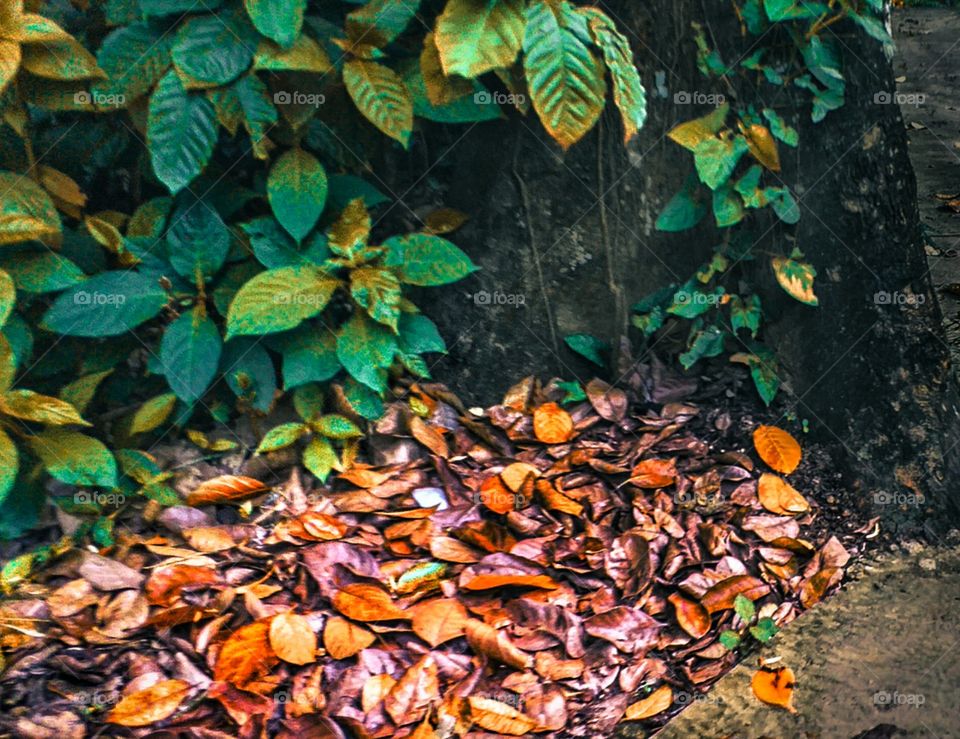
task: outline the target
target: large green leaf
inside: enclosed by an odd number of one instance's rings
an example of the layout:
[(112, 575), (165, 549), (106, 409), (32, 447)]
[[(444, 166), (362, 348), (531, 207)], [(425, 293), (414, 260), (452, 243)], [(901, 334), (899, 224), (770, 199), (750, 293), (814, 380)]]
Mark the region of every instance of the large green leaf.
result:
[(85, 280), (85, 275), (79, 267), (66, 257), (51, 251), (20, 253), (9, 256), (0, 256), (0, 268), (10, 274), (18, 290), (34, 293), (42, 293), (58, 291), (75, 285)]
[(449, 75), (455, 74), (472, 79), (494, 69), (511, 67), (521, 48), (526, 21), (523, 0), (448, 0), (443, 13), (437, 20), (435, 37), (444, 71)]
[(595, 8), (582, 9), (589, 20), (590, 29), (597, 44), (601, 49), (607, 67), (610, 72), (613, 86), (614, 100), (621, 114), (625, 133), (625, 140), (632, 138), (643, 126), (647, 116), (646, 103), (646, 93), (633, 59), (633, 54), (628, 40), (617, 28), (615, 24), (606, 14)]
[(262, 34), (270, 38), (283, 47), (290, 47), (300, 34), (303, 24), (307, 0), (244, 0), (246, 9), (257, 30)]
[(309, 428), (305, 424), (294, 422), (290, 422), (282, 424), (271, 429), (265, 434), (256, 450), (257, 454), (267, 453), (288, 447), (295, 443), (303, 436), (309, 432)]
[(691, 173), (687, 178), (682, 189), (669, 201), (657, 219), (655, 227), (658, 231), (673, 232), (681, 231), (694, 227), (703, 217), (707, 211), (706, 205), (701, 201), (697, 176)]
[(41, 240), (59, 235), (61, 228), (60, 218), (52, 201), (45, 191), (30, 178), (8, 172), (0, 172), (0, 245), (15, 243), (31, 240)]
[(156, 316), (167, 303), (168, 295), (157, 282), (134, 272), (113, 271), (98, 275), (62, 293), (54, 302), (43, 318), (41, 324), (44, 328), (62, 334), (74, 336), (99, 337), (122, 334)]
[(160, 358), (164, 374), (171, 389), (185, 403), (191, 404), (203, 396), (215, 377), (221, 353), (222, 345), (220, 334), (212, 320), (195, 309), (184, 314), (166, 329), (160, 347)]
[(171, 51), (173, 61), (178, 70), (195, 80), (213, 86), (226, 84), (240, 76), (251, 65), (257, 42), (255, 35), (229, 15), (211, 14), (192, 18), (180, 27)]
[(255, 74), (249, 74), (237, 81), (229, 88), (236, 97), (240, 107), (244, 127), (249, 134), (255, 156), (263, 161), (269, 158), (269, 141), (266, 136), (278, 122), (278, 113), (271, 100), (266, 86)]
[(209, 202), (189, 196), (182, 198), (172, 216), (166, 237), (169, 261), (179, 274), (192, 283), (196, 282), (198, 276), (208, 281), (223, 265), (231, 245), (231, 235), (221, 217)]
[(400, 304), (402, 297), (401, 285), (397, 277), (391, 270), (379, 267), (367, 266), (351, 270), (351, 294), (356, 303), (365, 309), (373, 319), (390, 327), (396, 332), (400, 313)]
[(228, 314), (227, 327), (228, 338), (240, 335), (261, 335), (288, 330), (296, 327), (304, 320), (317, 315), (324, 310), (339, 283), (322, 269), (312, 265), (301, 265), (268, 270), (258, 275), (241, 287), (231, 303)]
[(154, 171), (158, 177), (172, 193), (177, 193), (188, 185), (203, 171), (212, 156), (217, 140), (217, 123), (215, 111), (210, 102), (200, 95), (192, 95), (187, 92), (176, 73), (171, 70), (161, 80), (150, 99), (147, 129), (148, 144)]
[(349, 36), (358, 43), (369, 44), (379, 47), (385, 46), (401, 34), (419, 10), (420, 0), (369, 0), (364, 6), (347, 14), (346, 25)]
[(406, 354), (418, 354), (429, 352), (443, 353), (447, 350), (445, 343), (433, 321), (424, 315), (417, 313), (405, 313), (400, 317), (399, 326), (399, 347)]
[(527, 23), (523, 43), (524, 53), (524, 68), (534, 108), (547, 131), (565, 149), (578, 141), (594, 126), (604, 107), (605, 87), (602, 65), (582, 40), (572, 31), (562, 26), (554, 6), (543, 0), (535, 0), (527, 9)]
[(276, 375), (273, 363), (265, 348), (252, 340), (241, 337), (232, 341), (226, 346), (221, 359), (221, 370), (229, 387), (238, 397), (247, 400), (255, 410), (267, 412), (271, 409), (277, 389)]
[(397, 338), (388, 328), (372, 320), (363, 312), (357, 311), (341, 326), (337, 340), (337, 355), (344, 368), (358, 381), (378, 392), (384, 392), (387, 388), (385, 370), (391, 365), (397, 350)]
[(97, 83), (93, 89), (96, 96), (122, 95), (130, 101), (147, 93), (161, 78), (171, 63), (171, 37), (152, 24), (140, 22), (114, 30), (105, 38), (97, 55), (98, 64), (109, 76), (108, 80)]
[(282, 356), (282, 371), (284, 388), (288, 390), (314, 382), (324, 382), (334, 377), (340, 369), (341, 365), (336, 353), (336, 336), (328, 327), (317, 322), (311, 322), (283, 335), (276, 341), (276, 347)]
[(343, 80), (348, 92), (359, 110), (373, 125), (386, 135), (400, 142), (404, 147), (408, 147), (413, 124), (413, 104), (411, 96), (400, 77), (392, 69), (372, 61), (358, 59), (347, 62), (343, 68)]
[(82, 419), (76, 408), (66, 401), (24, 389), (10, 390), (0, 397), (0, 410), (4, 415), (53, 426), (74, 425), (91, 425)]
[(56, 479), (69, 485), (90, 486), (109, 488), (115, 488), (117, 484), (117, 467), (116, 460), (104, 444), (97, 439), (75, 431), (60, 429), (49, 429), (28, 438), (28, 443), (33, 451), (43, 463), (48, 473)]
[(299, 148), (293, 148), (284, 153), (276, 162), (270, 172), (267, 183), (268, 200), (277, 219), (290, 235), (300, 243), (317, 223), (326, 203), (328, 188), (326, 172), (318, 160), (311, 154)]
[(327, 244), (326, 236), (318, 232), (302, 246), (298, 246), (282, 228), (273, 217), (264, 216), (239, 226), (248, 237), (255, 257), (268, 269), (305, 264), (323, 265), (331, 253)]
[(389, 250), (387, 264), (395, 269), (401, 280), (406, 283), (419, 286), (434, 286), (448, 284), (462, 279), (477, 269), (468, 256), (456, 246), (442, 237), (430, 234), (417, 233), (401, 237), (390, 238), (385, 244)]
[(2, 503), (7, 497), (16, 480), (19, 469), (19, 457), (16, 446), (8, 434), (0, 428), (0, 503)]

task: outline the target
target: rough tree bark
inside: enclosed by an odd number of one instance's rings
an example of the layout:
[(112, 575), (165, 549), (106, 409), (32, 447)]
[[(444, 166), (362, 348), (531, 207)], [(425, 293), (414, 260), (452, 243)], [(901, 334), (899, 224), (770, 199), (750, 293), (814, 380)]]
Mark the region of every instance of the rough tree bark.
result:
[[(528, 373), (588, 378), (594, 371), (563, 346), (563, 335), (585, 331), (613, 341), (627, 330), (630, 304), (671, 280), (684, 281), (719, 240), (710, 223), (679, 235), (655, 232), (653, 221), (693, 166), (688, 154), (664, 137), (670, 128), (707, 110), (673, 103), (676, 91), (720, 92), (753, 101), (756, 90), (708, 88), (696, 69), (690, 22), (707, 23), (729, 62), (750, 53), (728, 4), (683, 0), (611, 0), (605, 8), (629, 30), (650, 97), (650, 118), (641, 136), (624, 148), (618, 123), (611, 110), (589, 137), (564, 155), (531, 117), (475, 127), (443, 155), (453, 162), (458, 177), (447, 202), (471, 213), (474, 221), (456, 237), (483, 270), (427, 305), (451, 344), (451, 354), (435, 371), (476, 402), (496, 401), (510, 381)], [(813, 436), (833, 448), (849, 482), (867, 498), (888, 494), (925, 495), (924, 506), (877, 505), (889, 521), (941, 529), (960, 518), (960, 402), (920, 237), (915, 183), (898, 106), (874, 103), (876, 93), (895, 89), (890, 64), (880, 45), (846, 23), (827, 30), (839, 40), (847, 83), (846, 105), (819, 124), (810, 123), (809, 95), (789, 89), (766, 101), (800, 129), (800, 148), (783, 152), (783, 179), (801, 200), (802, 219), (796, 228), (773, 227), (757, 251), (788, 252), (795, 242), (818, 269), (819, 309), (792, 301), (777, 288), (764, 259), (756, 262), (754, 279), (765, 285), (764, 301), (771, 320), (766, 337), (782, 361), (784, 390), (776, 408), (809, 419)], [(875, 300), (877, 292), (910, 296), (907, 302)]]

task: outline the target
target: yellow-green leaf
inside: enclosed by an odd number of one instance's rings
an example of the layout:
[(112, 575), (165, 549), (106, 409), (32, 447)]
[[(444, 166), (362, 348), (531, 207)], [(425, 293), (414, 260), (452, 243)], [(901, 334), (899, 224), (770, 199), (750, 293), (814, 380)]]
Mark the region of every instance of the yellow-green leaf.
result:
[(668, 134), (669, 138), (692, 152), (704, 141), (715, 138), (717, 133), (722, 129), (729, 111), (729, 104), (725, 103), (703, 117), (680, 124), (673, 128)]
[(269, 40), (264, 39), (258, 46), (254, 60), (254, 70), (315, 72), (321, 74), (328, 72), (333, 68), (330, 58), (318, 43), (307, 35), (301, 34), (290, 48), (284, 48)]
[(94, 56), (72, 37), (55, 41), (25, 45), (22, 49), (22, 64), (24, 69), (39, 77), (57, 80), (76, 80), (103, 79), (107, 76), (98, 66)]
[(59, 393), (60, 398), (74, 407), (78, 412), (83, 413), (93, 398), (100, 383), (115, 370), (109, 369), (104, 371), (83, 376), (64, 386)]
[(0, 39), (0, 93), (1, 95), (10, 83), (15, 78), (20, 65), (22, 55), (20, 45), (16, 42), (5, 39)]
[(266, 453), (278, 450), (290, 446), (300, 439), (303, 435), (309, 431), (308, 427), (301, 423), (291, 422), (282, 424), (271, 429), (262, 439), (256, 451), (258, 453)]
[(168, 393), (149, 399), (140, 406), (131, 418), (130, 435), (145, 433), (156, 429), (168, 419), (176, 404), (176, 394)]
[(391, 69), (376, 62), (356, 59), (345, 63), (343, 70), (343, 79), (347, 90), (360, 112), (376, 127), (386, 135), (400, 142), (404, 147), (408, 147), (413, 124), (413, 99), (400, 77)]
[(41, 240), (59, 235), (61, 228), (59, 216), (48, 194), (38, 185), (27, 177), (7, 172), (0, 172), (0, 245), (16, 243), (31, 240)]
[(73, 405), (60, 399), (39, 394), (29, 390), (11, 390), (0, 397), (0, 413), (25, 420), (54, 426), (73, 425), (80, 425), (91, 426), (88, 422), (84, 421)]
[(4, 334), (0, 333), (0, 392), (6, 392), (11, 386), (15, 377), (17, 364), (17, 358), (12, 347)]
[(366, 266), (351, 270), (351, 293), (357, 304), (364, 308), (373, 319), (388, 326), (397, 332), (399, 318), (401, 313), (400, 306), (402, 295), (400, 281), (391, 270), (380, 267)]
[(325, 481), (331, 471), (339, 466), (339, 460), (335, 451), (329, 441), (322, 437), (313, 437), (304, 451), (303, 462), (307, 469), (318, 478), (321, 482)]
[(812, 265), (783, 257), (772, 257), (771, 264), (778, 282), (783, 289), (792, 297), (802, 303), (813, 306), (818, 306), (818, 299), (813, 290), (814, 280), (817, 272)]
[(22, 43), (29, 43), (71, 40), (70, 35), (54, 22), (49, 19), (34, 13), (24, 13), (20, 18), (20, 26), (11, 38)]
[(228, 338), (239, 335), (258, 335), (288, 330), (297, 327), (302, 321), (322, 313), (339, 283), (335, 278), (329, 276), (322, 268), (312, 265), (299, 265), (270, 270), (260, 273), (241, 287), (229, 307), (227, 320)]
[(277, 161), (270, 172), (267, 183), (268, 200), (277, 219), (287, 232), (299, 242), (307, 235), (316, 224), (322, 213), (327, 199), (328, 183), (326, 172), (318, 160), (311, 154), (298, 147), (288, 150)]
[(449, 0), (436, 25), (436, 41), (444, 71), (449, 75), (455, 74), (467, 78), (474, 78), (493, 69), (511, 67), (521, 48), (526, 23), (523, 0)]
[(615, 103), (620, 112), (624, 127), (624, 141), (631, 139), (642, 127), (646, 119), (646, 93), (633, 59), (633, 54), (628, 40), (619, 30), (611, 19), (597, 8), (585, 8), (581, 11), (587, 16), (594, 39), (601, 49), (607, 67), (610, 72)]
[(32, 450), (40, 459), (51, 476), (69, 485), (83, 485), (110, 488), (115, 488), (117, 484), (117, 465), (114, 457), (102, 442), (79, 432), (55, 428), (51, 428), (30, 437), (28, 442)]
[(0, 504), (6, 498), (16, 479), (19, 468), (19, 459), (17, 450), (15, 444), (6, 432), (0, 429)]
[(5, 325), (16, 304), (16, 289), (14, 281), (8, 272), (0, 269), (0, 328)]

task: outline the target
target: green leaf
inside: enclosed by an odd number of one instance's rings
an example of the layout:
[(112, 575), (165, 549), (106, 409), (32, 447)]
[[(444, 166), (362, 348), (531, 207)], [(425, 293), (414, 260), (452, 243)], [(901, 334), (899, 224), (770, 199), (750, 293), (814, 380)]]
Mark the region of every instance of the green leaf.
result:
[(362, 430), (346, 417), (338, 414), (328, 414), (313, 422), (312, 426), (317, 433), (331, 439), (342, 440), (364, 436)]
[(6, 432), (0, 429), (0, 504), (6, 500), (16, 480), (19, 469), (19, 457), (16, 446), (13, 441)]
[(752, 354), (742, 353), (735, 354), (730, 357), (730, 361), (745, 364), (750, 368), (751, 376), (758, 393), (765, 404), (769, 406), (777, 394), (781, 382), (776, 372), (776, 357), (767, 349), (755, 344)]
[(431, 319), (419, 313), (405, 313), (400, 316), (399, 325), (399, 348), (404, 354), (446, 353), (446, 345), (435, 324)]
[(212, 156), (217, 140), (217, 122), (214, 108), (204, 97), (187, 93), (175, 71), (170, 71), (161, 80), (150, 99), (147, 127), (148, 146), (154, 171), (163, 184), (173, 193), (177, 193), (191, 183), (204, 169)]
[(81, 414), (85, 412), (102, 381), (113, 373), (113, 368), (102, 371), (85, 375), (64, 386), (59, 393), (60, 398), (74, 407)]
[(564, 381), (557, 383), (557, 387), (566, 393), (565, 397), (561, 400), (561, 404), (568, 404), (582, 402), (588, 398), (581, 384), (575, 381)]
[(303, 325), (279, 337), (275, 347), (283, 357), (282, 370), (284, 389), (289, 390), (313, 382), (323, 382), (334, 377), (340, 369), (340, 363), (336, 354), (336, 336), (324, 325), (317, 323)]
[(239, 338), (232, 341), (226, 346), (221, 358), (221, 371), (228, 385), (237, 397), (245, 400), (256, 410), (266, 414), (272, 408), (277, 387), (274, 365), (265, 348), (249, 339)]
[(527, 9), (527, 24), (523, 38), (524, 68), (533, 105), (546, 130), (565, 150), (578, 141), (593, 127), (603, 110), (606, 91), (602, 66), (597, 58), (576, 34), (561, 25), (554, 6), (544, 0), (535, 0)]
[(606, 342), (589, 334), (575, 334), (564, 337), (565, 342), (571, 350), (582, 356), (591, 362), (601, 367), (606, 367), (606, 361), (603, 355), (610, 350), (610, 345)]
[(630, 140), (643, 126), (647, 117), (646, 93), (633, 59), (633, 54), (628, 40), (617, 28), (615, 24), (606, 14), (595, 8), (585, 8), (580, 11), (587, 15), (595, 43), (600, 47), (612, 80), (614, 101), (621, 114), (625, 133), (625, 141)]
[(11, 276), (17, 289), (29, 293), (44, 293), (58, 291), (78, 284), (84, 280), (87, 275), (71, 260), (59, 254), (49, 251), (20, 253), (0, 258), (0, 268)]
[(734, 188), (727, 184), (713, 191), (713, 211), (717, 226), (721, 228), (729, 227), (738, 223), (744, 218), (744, 205)]
[(221, 336), (214, 322), (196, 307), (190, 312), (182, 315), (165, 330), (161, 343), (159, 355), (163, 373), (172, 391), (185, 403), (192, 404), (202, 397), (215, 377), (222, 350)]
[(349, 13), (346, 19), (346, 29), (351, 39), (382, 48), (398, 37), (406, 28), (419, 10), (420, 0), (404, 0), (400, 3), (396, 0), (368, 0), (364, 6)]
[(697, 289), (688, 282), (677, 290), (673, 297), (671, 304), (667, 309), (668, 313), (689, 319), (693, 319), (706, 313), (720, 304), (721, 296), (725, 293), (725, 289), (720, 285), (708, 293)]
[(248, 14), (257, 30), (283, 47), (290, 47), (301, 33), (307, 0), (243, 0)]
[(210, 14), (191, 18), (180, 26), (170, 54), (177, 69), (189, 77), (211, 86), (224, 85), (234, 80), (250, 67), (257, 42), (255, 35), (242, 24), (237, 22), (230, 14)]
[(172, 216), (166, 236), (166, 244), (170, 263), (181, 276), (192, 283), (196, 282), (198, 275), (206, 282), (223, 266), (231, 245), (231, 234), (217, 211), (205, 199), (197, 199), (191, 195), (182, 198)]
[(742, 595), (737, 595), (734, 600), (734, 612), (746, 623), (752, 622), (756, 615), (756, 609), (752, 601)]
[(741, 640), (739, 635), (735, 631), (729, 630), (725, 630), (720, 634), (719, 639), (720, 643), (728, 650), (732, 650), (739, 646)]
[(16, 358), (13, 348), (4, 334), (0, 333), (0, 392), (6, 392), (12, 385), (15, 378), (17, 365)]
[(123, 334), (159, 314), (168, 301), (168, 295), (157, 282), (134, 272), (114, 271), (100, 274), (62, 293), (54, 302), (41, 321), (41, 326), (57, 333), (74, 336), (99, 337)]
[(242, 286), (230, 304), (227, 320), (227, 338), (242, 335), (260, 335), (288, 330), (297, 327), (302, 321), (322, 313), (338, 285), (338, 281), (327, 274), (322, 268), (311, 265), (302, 265), (268, 270), (258, 275)]
[(799, 206), (792, 194), (787, 188), (765, 188), (764, 193), (769, 200), (777, 216), (784, 222), (792, 225), (797, 223), (800, 218), (800, 213)]
[(431, 102), (420, 66), (415, 59), (405, 68), (403, 80), (413, 99), (414, 113), (417, 117), (442, 123), (455, 124), (464, 124), (496, 120), (503, 117), (500, 105), (496, 102), (488, 89), (478, 82), (474, 82), (474, 93), (465, 95), (447, 103), (438, 105)]
[(696, 225), (708, 211), (706, 205), (701, 201), (697, 176), (691, 173), (687, 178), (682, 189), (669, 201), (657, 219), (655, 227), (658, 231), (671, 232), (677, 232), (689, 229)]
[(678, 357), (684, 369), (689, 369), (702, 358), (715, 357), (722, 353), (724, 346), (724, 334), (718, 327), (712, 325), (696, 333), (689, 349)]
[(282, 424), (273, 428), (265, 434), (256, 451), (259, 454), (271, 452), (291, 446), (309, 431), (308, 427), (301, 423), (292, 422)]
[(696, 169), (701, 181), (713, 190), (719, 187), (728, 181), (743, 154), (748, 151), (748, 146), (744, 137), (739, 135), (731, 139), (710, 138), (698, 144), (694, 150)]
[(752, 295), (745, 301), (736, 295), (731, 298), (730, 306), (732, 327), (735, 332), (740, 329), (750, 330), (751, 336), (755, 337), (759, 329), (762, 317), (762, 310), (760, 298), (756, 295)]
[(407, 149), (413, 125), (413, 103), (409, 92), (398, 75), (390, 68), (372, 61), (356, 59), (343, 64), (343, 80), (349, 94), (359, 111), (377, 128), (386, 135), (396, 140)]
[(46, 191), (28, 177), (0, 171), (0, 246), (24, 241), (49, 239), (59, 235), (61, 231), (60, 218), (54, 205)]
[(352, 377), (348, 377), (344, 383), (343, 388), (344, 394), (351, 408), (359, 415), (369, 420), (376, 420), (384, 414), (384, 405), (379, 395), (366, 385), (356, 381)]
[(463, 251), (447, 240), (431, 234), (416, 233), (405, 236), (391, 238), (385, 244), (389, 250), (386, 265), (396, 269), (398, 276), (402, 282), (418, 286), (436, 286), (456, 282), (478, 269)]
[(298, 387), (293, 394), (293, 405), (298, 415), (306, 422), (310, 423), (322, 416), (324, 405), (324, 393), (319, 383), (311, 383)]
[[(20, 474), (11, 487), (7, 484), (7, 476), (10, 470), (15, 469), (18, 459), (9, 457), (9, 449), (0, 436), (0, 539), (10, 540), (22, 536), (37, 524), (41, 514), (47, 509), (47, 497), (39, 479), (40, 475)], [(13, 455), (17, 454), (14, 447)]]
[(349, 203), (357, 198), (362, 198), (367, 208), (371, 208), (391, 200), (370, 183), (358, 177), (351, 175), (334, 175), (329, 178), (328, 206), (332, 212), (341, 212)]
[(53, 426), (72, 425), (92, 425), (85, 421), (71, 404), (60, 399), (43, 395), (29, 390), (20, 389), (8, 391), (0, 397), (0, 410), (4, 415)]
[(279, 114), (272, 102), (265, 84), (254, 74), (248, 74), (235, 82), (228, 88), (236, 98), (243, 116), (243, 124), (250, 137), (254, 154), (258, 159), (265, 160), (269, 158), (269, 140), (266, 136), (278, 122)]
[(323, 265), (329, 257), (331, 253), (324, 235), (318, 232), (303, 246), (298, 246), (282, 228), (273, 217), (265, 216), (240, 225), (240, 229), (249, 237), (254, 255), (267, 269), (308, 264)]
[[(139, 0), (139, 4), (142, 12), (145, 16), (159, 16), (185, 13), (197, 10), (197, 0)], [(221, 6), (223, 0), (204, 0), (203, 10), (213, 10)]]
[(770, 126), (771, 133), (778, 139), (784, 143), (792, 147), (796, 147), (799, 142), (799, 135), (795, 128), (791, 127), (782, 117), (773, 110), (769, 108), (765, 108), (762, 112)]
[(351, 270), (351, 294), (356, 303), (367, 311), (371, 318), (390, 327), (396, 332), (400, 315), (400, 305), (402, 297), (401, 285), (397, 277), (391, 270), (379, 267), (365, 266)]
[(166, 393), (145, 401), (133, 414), (130, 424), (130, 435), (134, 435), (153, 431), (167, 421), (176, 406), (177, 396), (172, 393)]
[(13, 310), (16, 304), (16, 288), (14, 280), (8, 272), (0, 269), (0, 327), (5, 325)]
[(293, 148), (284, 153), (277, 161), (270, 172), (267, 183), (268, 198), (274, 214), (279, 222), (296, 241), (300, 243), (316, 224), (322, 214), (327, 197), (328, 183), (325, 170), (314, 156), (299, 148)]
[(812, 265), (789, 258), (779, 257), (772, 257), (771, 264), (778, 282), (783, 289), (792, 297), (802, 303), (813, 306), (818, 306), (818, 300), (813, 290), (816, 271)]
[(31, 448), (43, 463), (46, 470), (54, 478), (70, 485), (115, 488), (117, 484), (117, 467), (116, 460), (104, 444), (94, 438), (75, 431), (59, 429), (48, 429), (29, 438), (28, 442)]
[(104, 40), (97, 55), (98, 66), (105, 71), (110, 79), (93, 85), (94, 103), (101, 96), (124, 96), (127, 100), (116, 99), (119, 103), (129, 102), (148, 93), (161, 78), (171, 64), (171, 38), (152, 23), (138, 22), (112, 31)]
[(772, 618), (764, 617), (758, 621), (756, 625), (749, 628), (750, 634), (761, 643), (765, 643), (771, 640), (779, 630)]
[(321, 483), (325, 482), (331, 471), (339, 465), (337, 454), (328, 440), (322, 437), (313, 437), (304, 451), (303, 462), (307, 469), (319, 479)]
[(392, 363), (397, 350), (397, 338), (389, 329), (367, 317), (365, 313), (357, 311), (340, 328), (337, 341), (337, 355), (344, 368), (357, 380), (378, 392), (387, 390), (386, 377), (386, 370)]
[(437, 19), (435, 37), (444, 71), (447, 75), (457, 75), (467, 78), (474, 78), (494, 69), (511, 67), (521, 48), (526, 22), (523, 0), (448, 0), (442, 15)]
[(793, 0), (763, 0), (765, 12), (770, 21), (775, 22), (787, 20), (810, 18), (815, 18), (829, 11), (829, 7), (823, 3)]

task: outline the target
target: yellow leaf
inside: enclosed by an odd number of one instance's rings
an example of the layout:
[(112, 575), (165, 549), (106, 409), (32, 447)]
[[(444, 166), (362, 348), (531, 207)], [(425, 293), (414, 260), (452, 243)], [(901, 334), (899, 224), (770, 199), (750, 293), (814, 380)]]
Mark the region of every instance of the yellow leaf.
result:
[(144, 433), (155, 430), (168, 419), (176, 405), (177, 399), (173, 393), (167, 393), (148, 400), (139, 407), (132, 417), (129, 434)]
[(461, 211), (450, 208), (441, 208), (430, 213), (424, 220), (425, 225), (428, 232), (438, 235), (450, 233), (457, 230), (461, 227), (469, 220), (469, 216)]
[(371, 219), (362, 198), (356, 198), (350, 202), (330, 229), (329, 234), (330, 244), (343, 250), (348, 251), (367, 243), (371, 228)]
[(335, 660), (347, 659), (357, 654), (374, 642), (375, 637), (370, 631), (339, 616), (335, 616), (328, 619), (324, 625), (323, 640), (324, 646), (328, 654)]
[(423, 48), (420, 58), (420, 68), (428, 98), (433, 105), (440, 106), (448, 104), (473, 92), (473, 84), (467, 79), (457, 76), (447, 76), (442, 65), (439, 52), (435, 40), (435, 36), (432, 32), (425, 35)]
[(67, 175), (52, 167), (40, 163), (37, 168), (41, 185), (54, 197), (68, 204), (82, 208), (86, 205), (87, 199), (76, 182)]
[(32, 13), (24, 13), (20, 18), (19, 26), (10, 37), (22, 43), (31, 43), (70, 40), (70, 35), (54, 22), (48, 18)]
[(647, 697), (629, 706), (626, 710), (624, 718), (627, 720), (642, 720), (659, 714), (668, 709), (673, 704), (673, 695), (672, 690), (669, 686), (665, 685), (659, 688)]
[(203, 483), (185, 497), (187, 504), (192, 506), (205, 505), (241, 499), (268, 491), (270, 487), (255, 479), (243, 476), (223, 475), (207, 481)]
[(309, 664), (316, 660), (317, 638), (307, 618), (298, 614), (290, 612), (278, 614), (270, 621), (269, 638), (271, 646), (278, 657), (286, 662), (299, 665)]
[(769, 170), (775, 172), (779, 172), (781, 168), (777, 143), (770, 131), (764, 125), (754, 124), (745, 127), (741, 122), (740, 127), (746, 139), (749, 150), (756, 160)]
[(758, 486), (758, 497), (764, 508), (773, 513), (780, 515), (789, 515), (806, 512), (810, 509), (809, 504), (802, 494), (777, 475), (765, 473), (761, 476)]
[(802, 452), (799, 444), (793, 436), (785, 431), (776, 427), (766, 425), (762, 425), (757, 427), (753, 434), (754, 445), (761, 459), (774, 470), (783, 474), (790, 474), (796, 469), (802, 459)]
[(148, 688), (126, 695), (110, 712), (106, 718), (108, 722), (130, 727), (143, 727), (166, 719), (174, 714), (189, 692), (191, 687), (187, 682), (178, 679), (162, 680)]
[(700, 144), (709, 139), (715, 138), (718, 132), (723, 128), (729, 109), (729, 104), (725, 103), (710, 114), (697, 119), (680, 124), (672, 129), (668, 134), (669, 138), (687, 149), (692, 151)]
[(12, 390), (0, 397), (0, 412), (6, 415), (52, 426), (74, 425), (90, 426), (91, 424), (83, 420), (77, 411), (71, 404), (57, 398), (43, 395), (27, 390)]
[(27, 177), (7, 172), (0, 172), (0, 246), (24, 241), (53, 239), (59, 236), (61, 228), (60, 219), (52, 202), (46, 192), (32, 180)]
[(331, 71), (332, 64), (327, 54), (316, 41), (305, 34), (300, 34), (291, 47), (286, 49), (267, 39), (263, 39), (258, 46), (254, 60), (254, 69), (259, 70), (312, 72), (321, 74)]
[(15, 78), (21, 62), (21, 49), (19, 43), (5, 39), (0, 39), (0, 93), (3, 93), (12, 80)]
[(43, 78), (58, 80), (75, 80), (106, 79), (107, 75), (97, 66), (95, 57), (71, 36), (61, 40), (25, 45), (22, 49), (22, 66), (30, 73)]
[(802, 303), (816, 307), (819, 303), (817, 296), (814, 293), (814, 280), (816, 276), (816, 272), (812, 265), (783, 257), (772, 257), (771, 264), (777, 280), (781, 287), (792, 297)]
[(468, 700), (471, 720), (483, 729), (500, 734), (512, 736), (524, 736), (536, 729), (537, 721), (509, 705), (492, 699), (475, 696), (470, 696)]

